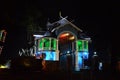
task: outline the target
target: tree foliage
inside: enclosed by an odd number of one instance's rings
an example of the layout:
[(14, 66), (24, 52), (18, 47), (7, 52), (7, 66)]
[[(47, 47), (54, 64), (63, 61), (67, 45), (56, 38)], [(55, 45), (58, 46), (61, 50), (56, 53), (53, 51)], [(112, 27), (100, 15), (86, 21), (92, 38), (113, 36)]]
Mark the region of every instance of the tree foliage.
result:
[(39, 10), (33, 7), (31, 8), (26, 9), (26, 10), (22, 16), (22, 17), (20, 21), (20, 25), (25, 27), (27, 30), (28, 31), (33, 32), (42, 30), (42, 29), (45, 24), (44, 19), (45, 21), (43, 14), (42, 16), (42, 12)]

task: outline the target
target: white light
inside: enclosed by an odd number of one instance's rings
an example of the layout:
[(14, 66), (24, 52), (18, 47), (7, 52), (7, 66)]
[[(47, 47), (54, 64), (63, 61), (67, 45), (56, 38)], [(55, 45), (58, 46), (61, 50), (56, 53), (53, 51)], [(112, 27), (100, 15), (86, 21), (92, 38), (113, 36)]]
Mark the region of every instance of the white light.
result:
[(96, 53), (98, 52), (94, 52), (94, 55), (98, 54)]
[(64, 34), (67, 36), (70, 34), (68, 33)]
[(73, 36), (68, 39), (72, 40), (76, 38), (75, 37)]
[(67, 53), (70, 53), (70, 51), (67, 51)]
[(44, 36), (42, 35), (33, 35), (34, 37), (38, 37), (39, 38)]
[(102, 66), (103, 66), (102, 62), (99, 62), (99, 70), (102, 70)]

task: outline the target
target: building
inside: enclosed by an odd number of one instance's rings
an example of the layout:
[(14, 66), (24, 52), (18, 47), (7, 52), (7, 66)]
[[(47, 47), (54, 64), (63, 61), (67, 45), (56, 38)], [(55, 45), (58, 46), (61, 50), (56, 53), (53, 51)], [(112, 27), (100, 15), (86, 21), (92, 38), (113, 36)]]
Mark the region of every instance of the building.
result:
[[(66, 19), (68, 18), (65, 18), (61, 17), (61, 19), (57, 21), (52, 23), (48, 22), (47, 25), (47, 31), (41, 34), (39, 33), (37, 34), (33, 34), (34, 38), (34, 53), (37, 59), (39, 59), (42, 53), (43, 55), (44, 53), (46, 62), (53, 64), (55, 68), (55, 64), (59, 64), (60, 69), (65, 70), (71, 70), (80, 71), (80, 69), (84, 69), (85, 68), (84, 61), (88, 59), (89, 57), (89, 43), (91, 40), (91, 38), (86, 36), (81, 29), (76, 26), (71, 22)], [(57, 65), (56, 67), (58, 67)]]

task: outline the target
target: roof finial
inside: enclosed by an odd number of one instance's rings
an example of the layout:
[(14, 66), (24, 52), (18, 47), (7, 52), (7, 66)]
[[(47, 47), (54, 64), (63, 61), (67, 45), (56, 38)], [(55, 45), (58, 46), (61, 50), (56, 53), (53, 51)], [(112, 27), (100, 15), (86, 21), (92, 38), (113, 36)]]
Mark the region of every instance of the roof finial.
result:
[(59, 14), (60, 18), (63, 18), (61, 14), (61, 11), (59, 11)]

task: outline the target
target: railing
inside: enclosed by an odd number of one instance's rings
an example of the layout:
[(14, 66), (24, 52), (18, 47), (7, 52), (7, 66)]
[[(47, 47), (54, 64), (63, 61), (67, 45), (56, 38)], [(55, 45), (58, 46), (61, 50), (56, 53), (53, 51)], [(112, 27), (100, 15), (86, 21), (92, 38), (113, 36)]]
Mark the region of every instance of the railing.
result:
[(19, 50), (19, 56), (35, 56), (34, 51), (34, 47), (29, 48), (31, 49), (26, 48), (26, 49), (23, 48)]

